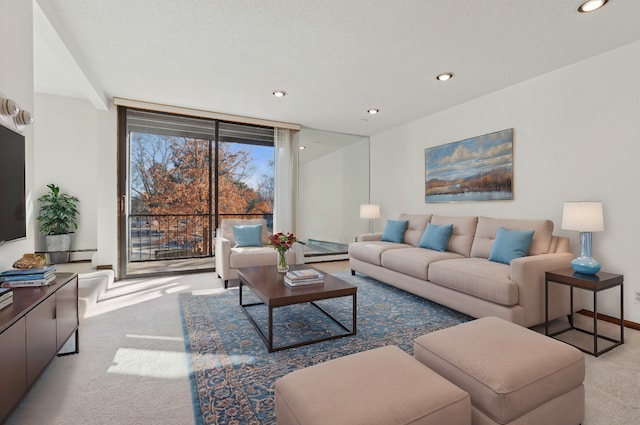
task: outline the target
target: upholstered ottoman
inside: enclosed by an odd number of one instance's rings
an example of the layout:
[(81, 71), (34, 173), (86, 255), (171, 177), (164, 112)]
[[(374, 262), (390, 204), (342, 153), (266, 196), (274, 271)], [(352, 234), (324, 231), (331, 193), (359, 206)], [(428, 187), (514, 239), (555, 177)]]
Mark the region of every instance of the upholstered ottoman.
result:
[(414, 357), (470, 394), (472, 406), (472, 424), (477, 425), (493, 424), (528, 425), (578, 425), (583, 421), (585, 404), (583, 382), (585, 374), (584, 356), (580, 351), (568, 345), (525, 328), (495, 317), (487, 317), (421, 336), (414, 341)]
[(293, 372), (277, 380), (275, 384), (275, 410), (278, 425), (341, 425), (398, 425), (402, 424), (421, 425), (471, 425), (471, 408), (468, 394), (435, 373), (396, 346), (386, 346), (335, 359)]

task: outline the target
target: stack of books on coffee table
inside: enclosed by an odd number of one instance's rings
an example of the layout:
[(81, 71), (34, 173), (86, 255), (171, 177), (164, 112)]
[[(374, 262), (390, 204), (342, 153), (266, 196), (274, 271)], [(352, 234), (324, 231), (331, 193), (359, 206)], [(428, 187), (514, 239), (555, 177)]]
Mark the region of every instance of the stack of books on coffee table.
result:
[(12, 304), (13, 300), (13, 292), (11, 288), (0, 288), (0, 310)]
[(40, 268), (22, 269), (11, 269), (0, 273), (0, 287), (5, 288), (28, 287), (46, 286), (51, 284), (55, 279), (55, 264)]
[(316, 284), (320, 284), (324, 283), (324, 275), (320, 272), (316, 270), (312, 269), (303, 269), (301, 270), (297, 270), (289, 271), (285, 274), (284, 281), (286, 285), (293, 287), (297, 287)]

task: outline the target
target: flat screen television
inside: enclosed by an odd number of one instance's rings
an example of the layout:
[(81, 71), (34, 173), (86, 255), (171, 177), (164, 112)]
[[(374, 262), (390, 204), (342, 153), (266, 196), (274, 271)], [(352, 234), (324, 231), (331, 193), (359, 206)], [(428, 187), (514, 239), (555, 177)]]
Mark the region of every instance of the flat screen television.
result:
[(25, 179), (25, 136), (8, 128), (0, 125), (0, 183), (2, 188), (0, 192), (0, 245), (10, 241), (26, 238)]

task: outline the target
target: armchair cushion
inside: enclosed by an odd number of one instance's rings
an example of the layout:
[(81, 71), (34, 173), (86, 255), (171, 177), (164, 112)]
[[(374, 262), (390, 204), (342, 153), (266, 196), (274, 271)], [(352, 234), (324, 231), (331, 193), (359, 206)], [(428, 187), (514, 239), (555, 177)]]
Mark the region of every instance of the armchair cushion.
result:
[(243, 267), (248, 267), (268, 265), (277, 265), (277, 252), (272, 248), (268, 246), (261, 247), (242, 247), (232, 248), (229, 259), (229, 264), (230, 268), (235, 269)]
[(260, 247), (263, 245), (261, 240), (262, 228), (262, 224), (257, 224), (253, 225), (233, 225), (233, 232), (236, 244), (234, 245), (237, 247), (249, 247), (251, 246)]
[(266, 245), (268, 241), (267, 223), (265, 219), (222, 219), (220, 227), (220, 232), (219, 236), (230, 241), (231, 247), (235, 246), (236, 242), (233, 230), (233, 226), (262, 224), (262, 228), (261, 239), (262, 245)]

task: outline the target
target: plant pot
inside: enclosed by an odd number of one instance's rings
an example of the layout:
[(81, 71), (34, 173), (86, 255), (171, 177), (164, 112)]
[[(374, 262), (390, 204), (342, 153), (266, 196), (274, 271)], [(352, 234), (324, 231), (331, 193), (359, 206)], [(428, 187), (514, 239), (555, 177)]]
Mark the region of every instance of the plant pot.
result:
[(49, 255), (49, 261), (54, 264), (69, 262), (72, 232), (67, 234), (53, 235), (46, 235), (46, 244), (47, 252)]

